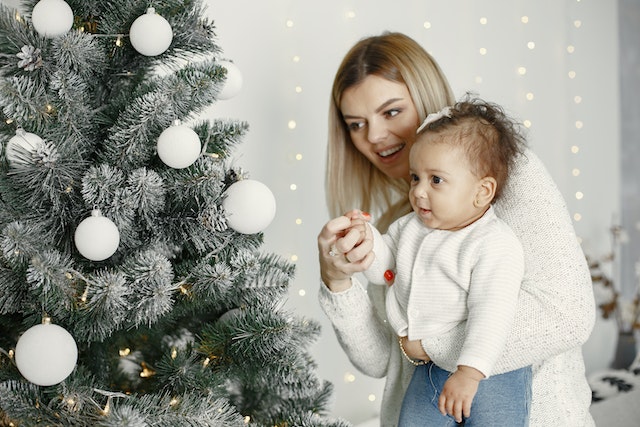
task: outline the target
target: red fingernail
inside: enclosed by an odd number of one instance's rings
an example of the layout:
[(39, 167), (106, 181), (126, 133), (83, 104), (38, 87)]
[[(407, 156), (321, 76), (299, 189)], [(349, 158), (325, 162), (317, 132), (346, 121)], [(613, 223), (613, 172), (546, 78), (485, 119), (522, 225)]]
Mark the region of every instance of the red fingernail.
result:
[(391, 270), (386, 270), (384, 273), (384, 279), (388, 282), (390, 282), (394, 280), (395, 275), (393, 271)]
[(367, 212), (364, 212), (363, 210), (362, 214), (363, 216), (368, 218), (372, 216)]

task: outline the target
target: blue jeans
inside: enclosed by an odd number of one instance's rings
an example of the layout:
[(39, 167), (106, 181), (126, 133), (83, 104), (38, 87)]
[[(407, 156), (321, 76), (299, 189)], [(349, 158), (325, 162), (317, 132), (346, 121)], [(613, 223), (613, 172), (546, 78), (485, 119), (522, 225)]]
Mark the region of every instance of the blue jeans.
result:
[(529, 423), (529, 415), (531, 400), (531, 387), (532, 375), (530, 367), (493, 376), (481, 381), (472, 403), (470, 417), (463, 420), (461, 424), (456, 423), (455, 419), (449, 415), (443, 416), (438, 409), (438, 400), (445, 382), (451, 374), (430, 362), (424, 365), (416, 367), (409, 386), (405, 394), (400, 414), (399, 427), (445, 427), (461, 425), (468, 427), (527, 427)]

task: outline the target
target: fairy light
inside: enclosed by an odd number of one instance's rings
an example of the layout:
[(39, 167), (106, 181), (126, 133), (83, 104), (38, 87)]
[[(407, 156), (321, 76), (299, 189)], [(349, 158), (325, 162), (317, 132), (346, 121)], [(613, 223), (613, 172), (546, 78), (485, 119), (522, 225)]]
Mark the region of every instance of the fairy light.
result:
[(297, 124), (295, 120), (290, 120), (287, 125), (287, 126), (290, 130), (294, 130), (296, 128)]
[(148, 378), (153, 377), (156, 373), (155, 371), (148, 366), (145, 362), (141, 362), (141, 365), (142, 369), (139, 375), (142, 378)]
[(431, 22), (427, 21), (426, 20), (423, 24), (423, 27), (426, 29), (431, 29), (432, 25)]
[(306, 290), (304, 289), (300, 289), (298, 292), (298, 294), (299, 296), (304, 297), (306, 294)]
[(293, 20), (289, 19), (287, 21), (286, 19), (285, 25), (287, 28), (291, 28), (295, 25), (294, 24)]
[(535, 42), (531, 41), (530, 40), (527, 44), (527, 48), (530, 50), (536, 49), (535, 48)]
[(487, 49), (483, 47), (484, 48), (480, 48), (479, 51), (480, 55), (484, 55), (483, 56), (487, 54)]
[(357, 16), (356, 15), (355, 11), (351, 10), (346, 13), (347, 20), (348, 19), (353, 19)]
[(486, 17), (481, 17), (480, 20), (480, 24), (482, 25), (486, 25), (487, 23), (488, 22)]
[(293, 191), (297, 190), (297, 185), (295, 184), (290, 184), (289, 188), (290, 188), (291, 191)]
[(129, 355), (130, 355), (131, 351), (130, 348), (123, 348), (125, 349), (120, 349), (119, 352), (120, 357), (125, 357)]

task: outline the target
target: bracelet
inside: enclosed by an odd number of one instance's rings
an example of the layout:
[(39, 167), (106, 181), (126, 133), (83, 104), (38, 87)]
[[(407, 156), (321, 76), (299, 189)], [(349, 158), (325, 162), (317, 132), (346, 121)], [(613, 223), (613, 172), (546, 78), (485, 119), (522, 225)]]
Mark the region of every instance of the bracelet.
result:
[(398, 337), (398, 341), (401, 351), (404, 356), (409, 362), (415, 366), (419, 366), (427, 364), (427, 362), (423, 360), (419, 360), (417, 361), (409, 357), (406, 352), (403, 345), (402, 338), (404, 337)]

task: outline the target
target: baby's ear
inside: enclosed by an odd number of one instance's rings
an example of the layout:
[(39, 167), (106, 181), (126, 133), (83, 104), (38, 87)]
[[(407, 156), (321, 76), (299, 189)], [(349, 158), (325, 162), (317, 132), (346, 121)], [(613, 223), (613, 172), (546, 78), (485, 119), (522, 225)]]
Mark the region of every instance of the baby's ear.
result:
[(493, 200), (495, 196), (497, 188), (497, 181), (492, 177), (485, 177), (479, 180), (478, 185), (476, 196), (474, 202), (474, 207), (479, 208), (485, 207), (490, 204)]

